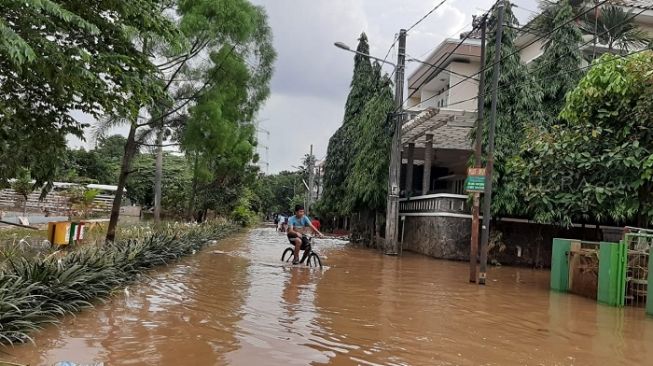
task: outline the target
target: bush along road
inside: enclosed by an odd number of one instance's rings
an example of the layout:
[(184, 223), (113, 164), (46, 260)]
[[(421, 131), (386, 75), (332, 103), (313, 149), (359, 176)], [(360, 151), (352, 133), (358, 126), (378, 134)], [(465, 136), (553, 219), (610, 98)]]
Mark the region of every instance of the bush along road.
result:
[(152, 231), (143, 231), (134, 237), (109, 244), (81, 246), (69, 252), (56, 252), (46, 255), (8, 258), (0, 269), (0, 346), (34, 340), (29, 335), (47, 324), (56, 324), (59, 318), (68, 314), (72, 314), (93, 306), (94, 302), (109, 297), (118, 289), (132, 282), (142, 273), (154, 267), (166, 264), (192, 254), (213, 242), (237, 231), (240, 227), (226, 223), (207, 223), (200, 225), (168, 225)]

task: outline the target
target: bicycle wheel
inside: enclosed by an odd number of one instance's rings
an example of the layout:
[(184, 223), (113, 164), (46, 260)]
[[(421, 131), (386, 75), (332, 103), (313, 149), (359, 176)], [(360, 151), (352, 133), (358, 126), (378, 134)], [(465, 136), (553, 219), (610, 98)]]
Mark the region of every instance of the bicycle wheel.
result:
[(315, 253), (311, 253), (308, 259), (307, 264), (308, 266), (318, 268), (322, 268), (322, 265), (320, 257)]
[(281, 259), (281, 261), (285, 262), (289, 262), (292, 260), (294, 252), (293, 248), (286, 248), (283, 253)]

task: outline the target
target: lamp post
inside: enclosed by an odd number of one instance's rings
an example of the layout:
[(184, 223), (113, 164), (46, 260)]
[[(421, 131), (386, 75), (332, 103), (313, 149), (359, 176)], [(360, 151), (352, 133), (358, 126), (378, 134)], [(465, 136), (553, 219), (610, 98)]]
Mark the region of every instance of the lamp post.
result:
[(398, 60), (396, 65), (387, 61), (352, 49), (342, 42), (336, 42), (335, 46), (341, 49), (368, 57), (381, 62), (392, 65), (395, 69), (395, 101), (396, 109), (394, 113), (395, 124), (392, 139), (389, 169), (388, 190), (386, 220), (386, 230), (384, 252), (388, 255), (398, 255), (398, 232), (400, 179), (401, 161), (401, 136), (403, 121), (403, 104), (404, 76), (406, 56), (405, 52), (406, 48), (406, 29), (401, 29), (399, 33), (398, 42)]

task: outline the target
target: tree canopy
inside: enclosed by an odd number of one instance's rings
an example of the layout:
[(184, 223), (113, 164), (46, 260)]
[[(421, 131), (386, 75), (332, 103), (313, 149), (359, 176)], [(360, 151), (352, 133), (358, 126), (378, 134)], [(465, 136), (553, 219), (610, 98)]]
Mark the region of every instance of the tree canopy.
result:
[[(542, 99), (542, 92), (529, 72), (526, 65), (521, 61), (521, 57), (515, 44), (518, 22), (512, 10), (513, 6), (510, 2), (505, 1), (504, 22), (511, 27), (504, 27), (501, 43), (501, 65), (497, 98), (496, 133), (494, 156), (495, 161), (492, 180), (495, 188), (492, 199), (492, 213), (501, 215), (521, 213), (519, 190), (513, 179), (513, 172), (509, 171), (508, 161), (519, 153), (520, 147), (525, 138), (524, 133), (529, 126), (538, 125), (542, 122), (540, 106)], [(493, 69), (495, 58), (496, 28), (498, 23), (498, 8), (495, 8), (488, 20), (488, 35), (486, 51), (485, 78), (485, 120), (490, 121)], [(483, 125), (482, 137), (483, 145), (487, 147), (489, 122)], [(474, 130), (472, 139), (478, 131)]]
[(566, 93), (574, 88), (582, 76), (583, 72), (580, 68), (583, 58), (580, 46), (583, 40), (580, 26), (574, 21), (575, 17), (574, 10), (568, 0), (564, 0), (556, 3), (541, 2), (542, 15), (536, 23), (545, 38), (542, 56), (536, 59), (531, 68), (534, 72), (534, 76), (542, 91), (541, 109), (543, 113), (543, 127), (547, 127), (554, 123), (564, 104)]
[(574, 220), (618, 223), (633, 222), (639, 225), (650, 225), (653, 218), (652, 190), (653, 186), (653, 135), (650, 131), (653, 124), (653, 72), (650, 66), (653, 62), (653, 51), (648, 51), (625, 57), (607, 54), (596, 60), (589, 71), (567, 98), (565, 106), (560, 115), (562, 122), (552, 128), (550, 132), (531, 131), (531, 137), (523, 147), (523, 157), (515, 164), (521, 173), (521, 185), (524, 189), (528, 213), (538, 221), (568, 225)]
[[(373, 81), (374, 73), (368, 56), (357, 54), (354, 58), (354, 70), (349, 93), (345, 106), (342, 125), (329, 140), (325, 165), (325, 170), (323, 182), (324, 192), (320, 207), (323, 212), (344, 215), (351, 212), (346, 202), (347, 190), (346, 178), (352, 173), (353, 165), (352, 157), (356, 155), (359, 130), (359, 119), (367, 102), (373, 97), (376, 86)], [(369, 44), (366, 34), (362, 33), (357, 47), (357, 51), (364, 54), (369, 54)]]
[(98, 118), (104, 114), (135, 115), (142, 105), (161, 94), (159, 84), (153, 79), (154, 66), (147, 56), (138, 49), (139, 40), (146, 34), (154, 34), (163, 39), (173, 40), (178, 32), (173, 23), (162, 12), (162, 1), (146, 0), (81, 2), (64, 0), (8, 0), (3, 2), (3, 10), (0, 17), (0, 112), (0, 179), (5, 180), (14, 176), (20, 167), (27, 167), (38, 182), (51, 180), (65, 151), (66, 135), (71, 134), (83, 138), (83, 130), (87, 125), (75, 119), (70, 112), (77, 110)]
[(352, 156), (352, 169), (345, 181), (347, 194), (343, 198), (349, 212), (372, 211), (384, 211), (387, 200), (388, 174), (391, 144), (394, 120), (388, 115), (394, 107), (394, 102), (392, 92), (390, 88), (391, 83), (387, 77), (382, 77), (380, 65), (374, 64), (374, 70), (373, 79), (377, 84), (373, 97), (366, 103), (357, 124), (356, 154)]

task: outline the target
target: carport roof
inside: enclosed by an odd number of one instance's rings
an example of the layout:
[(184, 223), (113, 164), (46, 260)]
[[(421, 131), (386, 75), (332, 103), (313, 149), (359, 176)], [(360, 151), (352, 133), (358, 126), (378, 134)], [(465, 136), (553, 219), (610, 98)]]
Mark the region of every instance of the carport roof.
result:
[(469, 136), (472, 127), (476, 120), (477, 112), (471, 111), (442, 108), (428, 108), (418, 114), (402, 126), (402, 145), (410, 143), (414, 143), (418, 146), (424, 146), (427, 134), (433, 134), (433, 148), (437, 149), (472, 150), (471, 140)]

